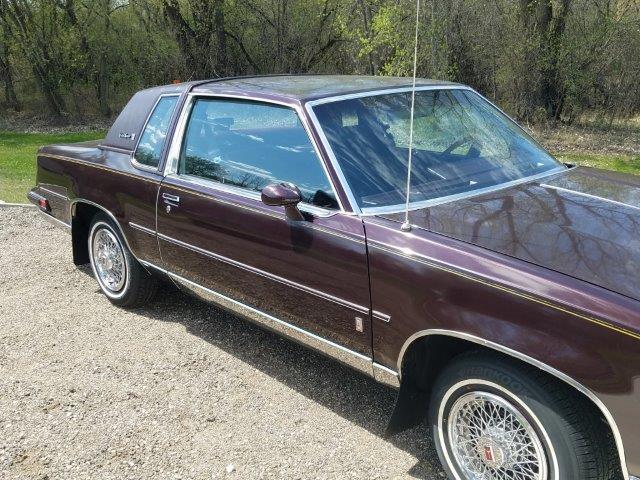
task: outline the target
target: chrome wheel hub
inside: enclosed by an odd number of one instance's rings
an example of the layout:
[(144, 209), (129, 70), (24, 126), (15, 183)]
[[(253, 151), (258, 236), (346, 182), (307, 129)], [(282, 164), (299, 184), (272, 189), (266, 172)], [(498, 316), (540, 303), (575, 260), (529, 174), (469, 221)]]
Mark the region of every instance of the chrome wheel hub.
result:
[(501, 397), (487, 392), (472, 392), (461, 396), (451, 407), (448, 420), (448, 434), (453, 455), (460, 469), (467, 479), (480, 480), (548, 480), (548, 469), (546, 455), (538, 435), (527, 419), (522, 415), (516, 407)]
[(96, 272), (102, 285), (109, 290), (113, 292), (117, 292), (121, 290), (124, 285), (126, 278), (126, 267), (124, 255), (121, 247), (117, 239), (114, 234), (105, 228), (101, 228), (95, 233), (92, 244), (92, 256)]

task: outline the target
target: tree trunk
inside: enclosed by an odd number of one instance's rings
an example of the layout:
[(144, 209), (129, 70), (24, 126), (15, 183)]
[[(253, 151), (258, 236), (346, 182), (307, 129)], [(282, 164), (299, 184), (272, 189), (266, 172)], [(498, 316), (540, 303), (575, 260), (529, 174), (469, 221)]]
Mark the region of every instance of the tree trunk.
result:
[[(371, 11), (370, 6), (368, 2), (363, 0), (357, 0), (362, 14), (363, 26), (366, 37), (369, 42), (372, 38), (371, 23)], [(368, 57), (368, 66), (370, 75), (375, 75), (377, 69), (376, 68), (372, 51), (370, 50), (367, 55)]]
[(556, 9), (553, 8), (553, 4), (549, 1), (546, 7), (547, 12), (544, 18), (548, 21), (544, 37), (547, 62), (546, 61), (541, 90), (541, 95), (548, 117), (557, 120), (560, 118), (564, 104), (565, 94), (561, 76), (561, 72), (559, 67), (561, 42), (565, 30), (566, 22), (566, 18), (569, 8), (570, 0), (563, 0), (558, 4)]
[(227, 54), (227, 47), (225, 29), (225, 20), (223, 8), (224, 0), (215, 0), (214, 9), (214, 22), (217, 44), (217, 53), (215, 70), (217, 75), (222, 77), (228, 75), (229, 73)]
[(19, 43), (25, 56), (29, 61), (36, 80), (52, 113), (57, 116), (63, 116), (66, 107), (58, 85), (56, 64), (52, 59), (46, 39), (41, 38), (38, 34), (34, 32), (38, 28), (34, 25), (37, 20), (28, 2), (9, 2), (5, 0), (0, 0), (0, 15), (4, 25), (8, 27), (10, 34), (14, 35), (19, 39)]
[(99, 110), (102, 115), (106, 117), (110, 117), (112, 112), (109, 103), (109, 68), (105, 42), (109, 41), (111, 28), (110, 15), (110, 0), (102, 0), (101, 5), (104, 18), (104, 23), (103, 40), (99, 46), (99, 50), (95, 56), (94, 73), (94, 82), (98, 100)]
[(36, 62), (32, 62), (32, 70), (39, 86), (45, 98), (47, 104), (52, 114), (61, 118), (64, 115), (66, 108), (64, 100), (57, 87), (50, 77), (46, 74), (46, 67), (43, 67)]
[(520, 5), (523, 24), (527, 32), (534, 37), (538, 45), (537, 51), (528, 53), (537, 53), (535, 61), (532, 57), (525, 58), (525, 64), (530, 71), (537, 71), (540, 77), (540, 82), (534, 96), (533, 104), (544, 108), (548, 118), (556, 120), (560, 118), (566, 97), (559, 67), (561, 43), (565, 28), (571, 0), (521, 0)]
[(95, 76), (95, 84), (98, 100), (100, 113), (106, 117), (111, 117), (112, 111), (109, 102), (109, 73), (106, 52), (102, 51), (99, 55), (97, 69)]
[(199, 69), (199, 63), (194, 57), (191, 46), (195, 33), (194, 31), (183, 17), (178, 4), (176, 0), (165, 0), (163, 3), (163, 9), (166, 16), (173, 28), (176, 41), (181, 52), (185, 60), (186, 66), (189, 73), (188, 77), (197, 76)]
[(18, 99), (15, 91), (12, 68), (7, 53), (6, 48), (3, 48), (0, 52), (0, 78), (4, 84), (5, 100), (7, 107), (16, 111), (21, 111), (21, 105)]

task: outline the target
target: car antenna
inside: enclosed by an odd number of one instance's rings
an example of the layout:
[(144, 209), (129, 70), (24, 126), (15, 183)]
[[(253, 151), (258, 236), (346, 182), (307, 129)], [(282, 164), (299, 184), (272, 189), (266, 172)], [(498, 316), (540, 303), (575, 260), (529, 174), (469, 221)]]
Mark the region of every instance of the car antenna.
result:
[(414, 119), (415, 93), (416, 84), (417, 64), (418, 42), (419, 22), (420, 0), (416, 0), (416, 11), (415, 34), (414, 52), (413, 73), (411, 96), (410, 123), (408, 159), (407, 170), (406, 202), (405, 207), (405, 220), (401, 227), (401, 231), (411, 231), (411, 225), (409, 221), (409, 209), (410, 195), (411, 177), (412, 159), (413, 141)]

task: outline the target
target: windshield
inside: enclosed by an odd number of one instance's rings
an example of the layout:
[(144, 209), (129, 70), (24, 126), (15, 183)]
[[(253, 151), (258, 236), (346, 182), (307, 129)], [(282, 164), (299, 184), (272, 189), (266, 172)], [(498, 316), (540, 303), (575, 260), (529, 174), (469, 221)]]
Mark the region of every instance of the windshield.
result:
[[(565, 168), (545, 151), (516, 124), (476, 93), (467, 89), (417, 90), (415, 100), (412, 171), (410, 198), (412, 204), (480, 190), (532, 176)], [(359, 207), (364, 211), (383, 207), (402, 206), (405, 202), (410, 116), (411, 92), (379, 94), (313, 105), (313, 110)]]

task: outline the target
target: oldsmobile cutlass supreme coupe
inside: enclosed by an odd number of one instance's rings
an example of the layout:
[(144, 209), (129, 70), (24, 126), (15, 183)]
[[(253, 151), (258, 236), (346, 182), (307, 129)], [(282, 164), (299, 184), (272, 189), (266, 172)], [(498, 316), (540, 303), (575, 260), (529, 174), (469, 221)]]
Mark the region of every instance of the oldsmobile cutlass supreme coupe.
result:
[[(135, 94), (102, 141), (42, 147), (38, 154), (37, 185), (28, 195), (47, 218), (70, 231), (74, 263), (91, 265), (101, 290), (116, 306), (131, 307), (151, 301), (159, 279), (165, 279), (283, 335), (308, 345), (400, 390), (388, 429), (389, 435), (427, 420), (443, 465), (451, 479), (567, 480), (632, 478), (640, 474), (640, 178), (559, 163), (489, 101), (464, 85), (418, 79), (415, 94), (411, 182), (406, 192), (412, 81), (400, 78), (332, 76), (271, 76), (221, 79), (151, 88)], [(408, 228), (403, 228), (408, 193)]]

